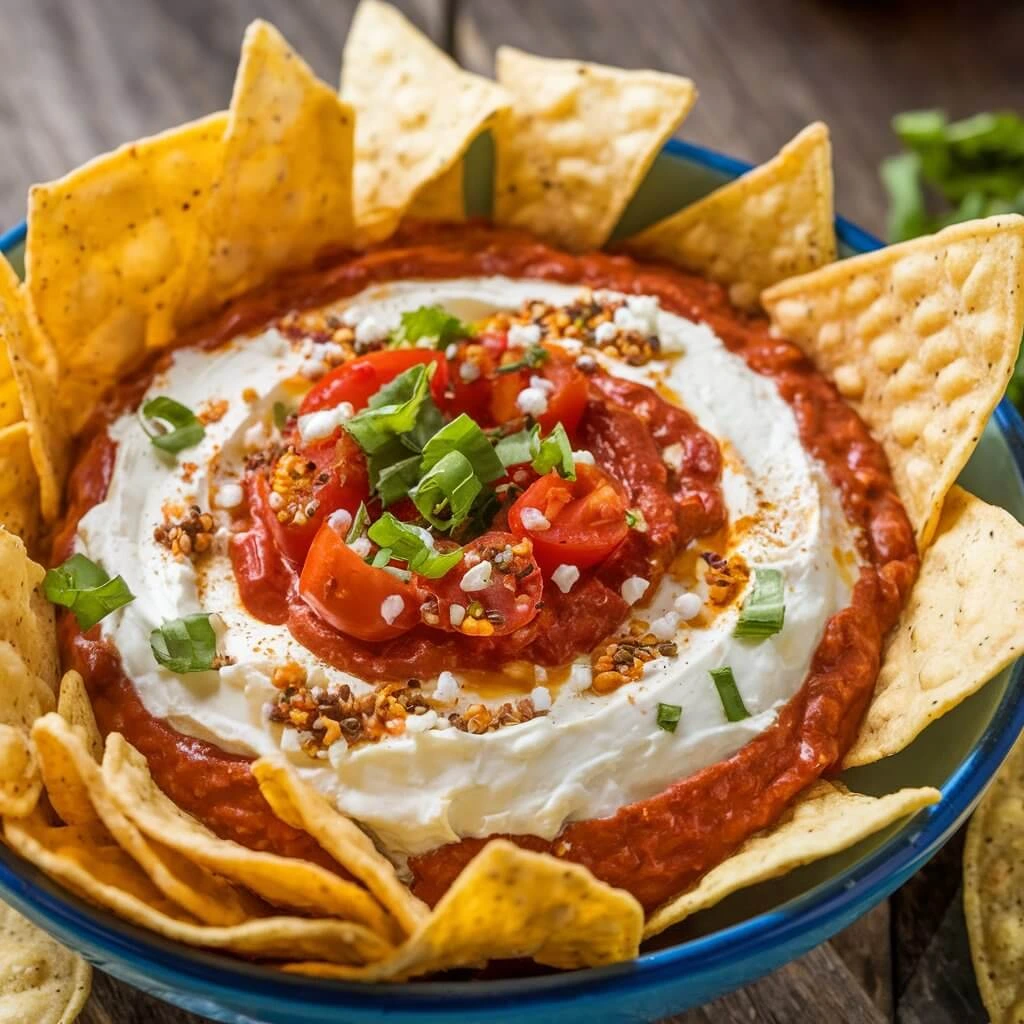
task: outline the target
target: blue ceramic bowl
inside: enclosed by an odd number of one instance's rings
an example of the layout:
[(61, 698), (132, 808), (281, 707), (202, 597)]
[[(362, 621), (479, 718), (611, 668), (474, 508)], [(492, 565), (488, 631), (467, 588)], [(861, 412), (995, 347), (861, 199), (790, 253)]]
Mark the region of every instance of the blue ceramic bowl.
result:
[[(944, 793), (940, 803), (842, 853), (733, 896), (660, 936), (637, 960), (612, 967), (499, 981), (444, 980), (400, 985), (366, 986), (297, 978), (167, 942), (76, 899), (0, 846), (0, 895), (48, 931), (111, 974), (183, 1008), (234, 1024), (335, 1024), (339, 1022), (510, 1022), (525, 1019), (593, 1024), (652, 1021), (708, 1000), (770, 971), (822, 942), (886, 897), (927, 861), (963, 822), (1024, 725), (1024, 661), (1007, 670), (924, 733), (907, 750), (880, 763), (845, 773), (851, 788), (878, 795), (905, 786), (935, 785)], [(676, 209), (749, 168), (743, 162), (673, 140), (665, 148), (616, 232), (622, 236)], [(1024, 519), (1024, 423), (1008, 402), (1002, 401), (961, 481), (973, 492)], [(466, 204), (475, 211), (485, 210), (489, 179), (486, 145), (472, 154)], [(845, 255), (877, 248), (879, 241), (840, 218), (836, 228)], [(24, 224), (0, 239), (0, 247), (19, 265)]]

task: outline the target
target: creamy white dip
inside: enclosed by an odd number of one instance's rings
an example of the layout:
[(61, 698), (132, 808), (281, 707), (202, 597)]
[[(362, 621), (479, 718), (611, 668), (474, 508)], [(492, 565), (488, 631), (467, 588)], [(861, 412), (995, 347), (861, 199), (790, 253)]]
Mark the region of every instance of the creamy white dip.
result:
[[(482, 735), (465, 733), (432, 716), (416, 731), (352, 749), (337, 742), (323, 760), (310, 759), (299, 749), (294, 732), (268, 722), (263, 706), (277, 694), (269, 679), (275, 667), (290, 659), (309, 669), (311, 683), (347, 682), (357, 694), (370, 685), (323, 664), (291, 638), (285, 627), (254, 620), (241, 605), (227, 553), (227, 532), (247, 449), (268, 437), (274, 402), (295, 403), (298, 392), (311, 384), (311, 346), (288, 341), (274, 329), (209, 352), (183, 349), (154, 380), (147, 396), (168, 395), (195, 410), (215, 400), (227, 403), (223, 417), (207, 425), (203, 443), (170, 460), (152, 446), (134, 414), (121, 417), (110, 428), (119, 448), (109, 494), (81, 520), (75, 549), (125, 579), (137, 600), (101, 621), (102, 634), (116, 646), (146, 708), (184, 733), (211, 740), (230, 752), (259, 756), (284, 749), (310, 780), (374, 834), (397, 860), (462, 837), (505, 832), (554, 837), (566, 821), (605, 816), (735, 752), (774, 720), (778, 709), (801, 687), (827, 619), (849, 602), (851, 573), (856, 567), (855, 539), (821, 466), (801, 445), (793, 413), (770, 380), (753, 372), (706, 327), (647, 306), (641, 313), (655, 316), (666, 357), (639, 368), (599, 355), (608, 371), (642, 382), (666, 384), (704, 428), (718, 438), (727, 457), (723, 483), (731, 524), (749, 516), (750, 527), (738, 532), (735, 550), (752, 567), (776, 567), (784, 572), (786, 604), (784, 631), (759, 643), (734, 639), (735, 607), (701, 627), (672, 614), (692, 585), (669, 578), (642, 598), (634, 612), (675, 636), (679, 656), (650, 662), (643, 678), (603, 697), (587, 690), (590, 677), (586, 659), (554, 693), (549, 715)], [(533, 298), (568, 304), (579, 291), (573, 286), (495, 278), (393, 284), (369, 289), (347, 303), (345, 322), (372, 320), (383, 329), (398, 325), (400, 312), (435, 302), (468, 319)], [(155, 663), (148, 636), (161, 622), (201, 611), (217, 613), (220, 650), (234, 662), (217, 672), (177, 675)], [(153, 540), (166, 505), (186, 507), (193, 502), (214, 513), (220, 527), (214, 553), (197, 569)], [(751, 717), (729, 724), (708, 671), (729, 664)], [(456, 678), (426, 681), (424, 691), (456, 696), (452, 712), (482, 699), (493, 706), (524, 695), (522, 689), (480, 697)], [(677, 730), (670, 734), (655, 722), (659, 702), (683, 708)]]

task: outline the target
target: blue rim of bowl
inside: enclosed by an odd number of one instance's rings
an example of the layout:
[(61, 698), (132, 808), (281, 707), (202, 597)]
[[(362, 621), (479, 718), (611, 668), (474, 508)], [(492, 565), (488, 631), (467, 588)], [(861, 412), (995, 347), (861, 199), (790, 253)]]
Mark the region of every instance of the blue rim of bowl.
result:
[[(0, 859), (0, 888), (16, 894), (54, 923), (85, 939), (113, 962), (124, 960), (137, 965), (141, 957), (164, 973), (161, 982), (191, 990), (197, 981), (207, 996), (235, 1001), (241, 994), (268, 1000), (276, 1008), (287, 1008), (312, 997), (355, 1010), (379, 1008), (385, 998), (394, 1012), (436, 1011), (445, 1006), (465, 1011), (492, 1006), (497, 998), (516, 996), (518, 1009), (598, 996), (605, 991), (642, 991), (673, 982), (688, 971), (719, 971), (799, 940), (803, 934), (830, 935), (829, 926), (865, 910), (893, 890), (937, 852), (973, 806), (1024, 727), (1024, 658), (1013, 665), (1010, 683), (978, 743), (942, 787), (942, 801), (914, 816), (903, 828), (853, 867), (777, 908), (721, 930), (657, 951), (646, 953), (627, 963), (561, 974), (509, 980), (366, 985), (285, 975), (216, 954), (182, 949), (122, 921), (113, 933), (94, 912), (36, 886)], [(747, 171), (751, 164), (688, 142), (669, 140), (663, 151), (734, 177)], [(1006, 439), (1019, 474), (1024, 480), (1024, 421), (1010, 402), (1004, 398), (995, 411), (996, 422)], [(835, 218), (837, 238), (859, 253), (881, 248), (882, 241), (843, 218)], [(24, 241), (27, 227), (24, 222), (0, 236), (0, 252)]]

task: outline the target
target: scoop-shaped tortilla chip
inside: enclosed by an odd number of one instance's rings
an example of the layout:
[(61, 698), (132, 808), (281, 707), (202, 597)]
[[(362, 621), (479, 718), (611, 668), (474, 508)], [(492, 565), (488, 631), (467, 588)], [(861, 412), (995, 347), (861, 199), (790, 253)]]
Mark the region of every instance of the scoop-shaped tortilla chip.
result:
[(94, 160), (57, 181), (30, 189), (25, 279), (33, 310), (55, 347), (62, 371), (56, 397), (69, 431), (79, 430), (91, 413), (97, 397), (141, 360), (147, 344), (162, 345), (172, 337), (174, 320), (188, 282), (199, 217), (208, 196), (220, 155), (226, 115), (218, 114), (128, 145)]
[(3, 468), (3, 473), (0, 477), (0, 526), (18, 537), (34, 550), (39, 538), (41, 522), (40, 483), (31, 448), (31, 433), (25, 420), (0, 428), (0, 464)]
[(87, 963), (9, 907), (0, 902), (0, 1024), (71, 1024), (85, 1005), (91, 990), (92, 970)]
[(554, 60), (534, 56), (503, 46), (496, 53), (497, 80), (513, 94), (513, 109), (495, 124), (496, 166), (494, 218), (497, 223), (526, 229), (554, 244), (573, 251), (601, 248), (666, 140), (682, 122), (696, 100), (696, 90), (691, 80), (655, 71), (630, 71), (570, 60)]
[(777, 330), (803, 347), (882, 442), (899, 492), (923, 550), (934, 533), (945, 496), (977, 443), (984, 425), (1009, 382), (1024, 326), (1024, 216), (1002, 216), (956, 225), (939, 233), (848, 259), (775, 285), (761, 296)]
[(388, 942), (362, 925), (334, 919), (313, 919), (290, 917), (266, 917), (227, 927), (201, 926), (158, 890), (137, 864), (115, 843), (101, 841), (93, 831), (70, 826), (51, 826), (36, 812), (30, 818), (4, 818), (4, 837), (11, 848), (40, 869), (81, 896), (127, 920), (173, 940), (194, 946), (277, 960), (301, 956), (318, 957), (333, 963), (360, 964), (384, 957), (392, 950)]
[(75, 730), (92, 759), (98, 763), (102, 760), (104, 748), (103, 739), (98, 727), (90, 700), (82, 677), (78, 672), (71, 670), (62, 677), (59, 690), (57, 709), (59, 715)]
[(378, 852), (369, 837), (353, 822), (342, 814), (314, 787), (302, 781), (294, 770), (282, 759), (262, 758), (252, 768), (263, 795), (277, 816), (293, 827), (306, 831), (341, 865), (368, 888), (408, 933), (413, 933), (428, 915), (428, 907), (400, 881), (391, 862)]
[(462, 158), (471, 143), (512, 100), (506, 91), (491, 81), (463, 70), (389, 4), (366, 0), (358, 7), (346, 41), (342, 66), (341, 95), (357, 111), (356, 134), (355, 199), (357, 221), (365, 241), (382, 239), (392, 233), (416, 196), (423, 192), (416, 215), (433, 219), (462, 219)]
[(709, 908), (736, 891), (784, 874), (798, 867), (843, 850), (900, 819), (938, 801), (942, 794), (933, 788), (903, 789), (880, 798), (853, 793), (840, 783), (817, 781), (803, 794), (772, 827), (751, 837), (730, 857), (706, 874), (695, 887), (656, 910), (645, 925), (644, 938), (651, 937), (698, 911)]
[(924, 554), (920, 574), (896, 628), (889, 638), (872, 700), (857, 737), (844, 762), (845, 766), (868, 764), (902, 750), (930, 723), (951, 710), (1024, 652), (1024, 527), (1003, 509), (989, 505), (957, 486), (949, 492), (932, 545)]
[(232, 841), (221, 839), (178, 807), (154, 783), (145, 758), (118, 733), (109, 734), (102, 768), (107, 790), (121, 812), (147, 836), (212, 871), (251, 890), (272, 905), (317, 915), (360, 922), (387, 939), (399, 934), (395, 924), (367, 890), (318, 865), (303, 860), (252, 850)]
[(364, 968), (350, 968), (314, 963), (294, 963), (284, 969), (299, 974), (371, 981), (394, 980), (495, 960), (530, 957), (542, 964), (568, 969), (613, 963), (636, 956), (643, 922), (642, 908), (630, 894), (599, 881), (583, 867), (543, 854), (526, 851), (504, 840), (493, 840), (467, 865), (417, 933), (388, 958)]
[(352, 237), (352, 178), (354, 115), (350, 106), (317, 77), (273, 26), (257, 19), (246, 30), (212, 195), (202, 214), (199, 244), (190, 268), (190, 285), (178, 324), (189, 324), (225, 301), (263, 283), (283, 269), (304, 267), (328, 243), (348, 244)]
[(982, 998), (994, 1024), (1017, 1024), (1024, 1019), (1024, 738), (1020, 738), (975, 812), (968, 830), (964, 854), (964, 909), (975, 972)]
[(833, 221), (833, 182), (829, 134), (826, 125), (817, 122), (804, 129), (772, 159), (625, 241), (624, 248), (638, 256), (666, 261), (728, 285), (733, 303), (747, 309), (756, 308), (762, 290), (794, 275), (805, 273), (836, 260), (836, 242)]

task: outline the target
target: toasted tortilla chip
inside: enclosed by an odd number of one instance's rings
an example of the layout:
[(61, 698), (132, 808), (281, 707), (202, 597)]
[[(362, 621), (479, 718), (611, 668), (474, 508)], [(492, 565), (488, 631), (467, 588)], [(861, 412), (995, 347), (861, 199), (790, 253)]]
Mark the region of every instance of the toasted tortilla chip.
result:
[(110, 797), (98, 763), (90, 753), (84, 741), (61, 715), (50, 713), (35, 722), (32, 736), (50, 803), (66, 824), (98, 831), (106, 845), (113, 839), (134, 860), (162, 893), (206, 925), (234, 925), (255, 917), (266, 916), (266, 908), (254, 897), (237, 889), (187, 858), (155, 841), (149, 841), (117, 807)]
[(609, 237), (665, 140), (678, 128), (696, 100), (696, 90), (691, 80), (655, 71), (631, 71), (574, 61), (539, 58), (509, 47), (499, 47), (496, 62), (497, 78), (514, 96), (513, 110), (495, 123), (496, 167), (494, 218), (497, 223), (526, 229), (551, 243), (576, 252), (599, 248)]
[(107, 736), (103, 773), (108, 792), (120, 810), (146, 835), (210, 870), (253, 891), (272, 905), (327, 917), (337, 917), (362, 923), (378, 934), (389, 938), (398, 934), (394, 923), (369, 893), (357, 885), (318, 865), (302, 860), (252, 850), (231, 841), (221, 839), (179, 808), (157, 787), (150, 774), (145, 758), (117, 732)]
[(368, 888), (408, 933), (413, 933), (429, 914), (428, 906), (413, 895), (399, 879), (391, 862), (378, 852), (369, 837), (355, 824), (341, 813), (314, 787), (302, 781), (294, 770), (282, 759), (261, 758), (251, 768), (263, 795), (277, 816), (293, 827), (307, 831), (341, 865)]
[(682, 210), (626, 240), (623, 247), (638, 256), (666, 261), (703, 275), (729, 287), (732, 303), (749, 310), (757, 307), (762, 290), (796, 274), (803, 274), (836, 260), (831, 153), (828, 128), (820, 122), (806, 127), (772, 159)]
[(803, 347), (882, 442), (900, 495), (924, 549), (934, 533), (945, 496), (976, 445), (984, 425), (1009, 381), (1024, 327), (1024, 217), (1000, 216), (953, 226), (937, 234), (848, 259), (774, 286), (761, 296), (778, 330)]
[(32, 674), (44, 683), (51, 696), (46, 707), (52, 707), (52, 695), (56, 693), (58, 674), (57, 646), (53, 606), (42, 594), (41, 585), (45, 575), (44, 568), (31, 559), (21, 538), (0, 527), (0, 639), (13, 645)]
[(0, 902), (0, 1024), (71, 1024), (83, 1008), (90, 994), (92, 975), (91, 967), (81, 958), (61, 945), (11, 908)]
[(393, 980), (495, 960), (530, 957), (542, 964), (568, 969), (613, 963), (636, 956), (643, 922), (642, 908), (631, 895), (597, 880), (585, 868), (544, 854), (526, 851), (504, 840), (493, 840), (467, 865), (418, 932), (389, 958), (364, 968), (348, 968), (315, 963), (294, 963), (283, 968), (293, 973), (370, 981)]
[(0, 477), (0, 525), (23, 540), (30, 548), (34, 548), (39, 538), (41, 519), (40, 488), (38, 475), (32, 455), (30, 431), (26, 422), (22, 421), (0, 429), (0, 464), (3, 468), (3, 473)]
[(76, 732), (94, 761), (98, 763), (103, 759), (104, 744), (82, 676), (74, 670), (66, 672), (60, 683), (58, 698), (57, 712)]
[(1024, 528), (1005, 510), (989, 505), (955, 485), (948, 495), (932, 546), (924, 553), (921, 571), (897, 627), (889, 638), (872, 700), (856, 740), (844, 763), (846, 767), (871, 763), (905, 748), (927, 725), (950, 710), (1024, 653)]
[(461, 159), (475, 137), (511, 102), (508, 93), (494, 82), (464, 71), (390, 5), (368, 0), (358, 6), (344, 49), (340, 95), (357, 111), (356, 132), (355, 202), (356, 218), (365, 242), (390, 236), (413, 201), (433, 181), (438, 188), (421, 197), (417, 216), (426, 216), (425, 207), (454, 211), (454, 198), (459, 198), (456, 219), (461, 219)]
[[(45, 519), (52, 520), (58, 513), (69, 460), (70, 436), (58, 404), (58, 387), (56, 354), (50, 341), (28, 313), (26, 293), (13, 269), (5, 259), (0, 258), (0, 335), (20, 399), (20, 409), (28, 426), (30, 450), (39, 480), (41, 510)], [(0, 386), (0, 415), (3, 411), (3, 388)]]
[(207, 199), (220, 154), (226, 116), (219, 114), (128, 145), (99, 157), (59, 180), (30, 190), (26, 258), (26, 283), (34, 312), (54, 344), (62, 371), (56, 397), (68, 430), (75, 432), (83, 425), (103, 391), (141, 360), (146, 346), (162, 345), (172, 336), (175, 317), (190, 276), (190, 261), (197, 236), (198, 217)]
[(645, 925), (644, 938), (651, 937), (698, 911), (709, 908), (736, 891), (784, 874), (798, 867), (843, 850), (900, 819), (938, 801), (942, 793), (932, 788), (906, 789), (878, 798), (853, 793), (840, 783), (818, 781), (799, 797), (776, 824), (748, 839), (737, 852), (706, 874), (695, 887), (655, 911)]
[(352, 241), (352, 181), (354, 114), (350, 106), (317, 77), (273, 26), (257, 19), (246, 30), (214, 189), (202, 217), (199, 243), (191, 269), (192, 278), (178, 324), (191, 323), (229, 299), (263, 283), (283, 269), (305, 267), (326, 244)]
[(339, 920), (284, 917), (262, 918), (227, 927), (201, 926), (158, 890), (141, 869), (116, 843), (100, 841), (93, 831), (70, 826), (49, 826), (38, 813), (24, 819), (4, 818), (4, 838), (17, 853), (84, 898), (132, 922), (173, 940), (204, 948), (224, 950), (248, 956), (276, 959), (304, 956), (317, 957), (334, 963), (359, 964), (386, 956), (392, 950), (388, 942), (362, 925)]
[(1024, 1019), (1024, 738), (1020, 738), (975, 812), (969, 827), (964, 852), (964, 909), (975, 972), (982, 998), (994, 1024), (1020, 1024)]
[(459, 160), (451, 168), (436, 179), (427, 183), (415, 196), (408, 210), (408, 217), (422, 220), (444, 222), (461, 222), (465, 220), (464, 173), (463, 161)]

